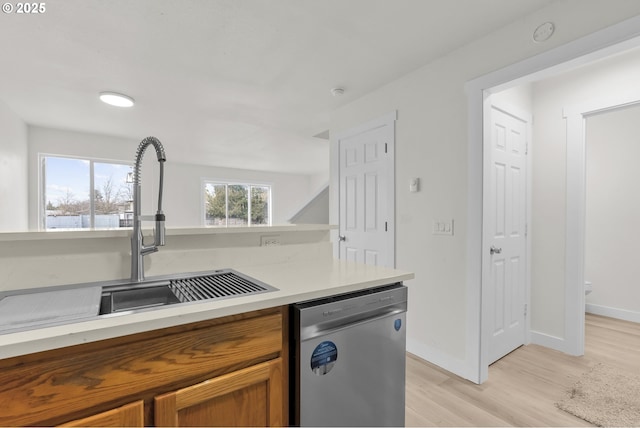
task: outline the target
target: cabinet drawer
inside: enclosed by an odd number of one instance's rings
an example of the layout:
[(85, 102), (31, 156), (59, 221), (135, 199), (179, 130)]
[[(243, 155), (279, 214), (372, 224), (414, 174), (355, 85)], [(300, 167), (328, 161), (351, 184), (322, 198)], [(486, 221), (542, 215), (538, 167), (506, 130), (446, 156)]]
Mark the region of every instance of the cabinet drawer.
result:
[(60, 426), (67, 427), (144, 427), (144, 402), (140, 400), (133, 403), (128, 404), (121, 407), (66, 423)]

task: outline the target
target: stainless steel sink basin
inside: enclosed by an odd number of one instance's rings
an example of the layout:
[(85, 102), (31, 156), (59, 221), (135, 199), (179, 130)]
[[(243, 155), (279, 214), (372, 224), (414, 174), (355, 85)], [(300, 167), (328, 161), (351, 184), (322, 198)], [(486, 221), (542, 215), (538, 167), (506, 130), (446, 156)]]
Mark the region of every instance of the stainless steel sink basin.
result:
[(183, 274), (153, 278), (141, 283), (129, 283), (103, 287), (99, 315), (135, 311), (147, 310), (167, 305), (188, 303), (218, 299), (224, 299), (262, 293), (277, 290), (273, 287), (229, 269), (210, 272)]
[(146, 284), (138, 286), (134, 288), (111, 291), (107, 293), (103, 292), (101, 303), (100, 314), (110, 313), (148, 308), (158, 306), (162, 306), (170, 304), (180, 303), (180, 301), (170, 289), (168, 282), (161, 284)]

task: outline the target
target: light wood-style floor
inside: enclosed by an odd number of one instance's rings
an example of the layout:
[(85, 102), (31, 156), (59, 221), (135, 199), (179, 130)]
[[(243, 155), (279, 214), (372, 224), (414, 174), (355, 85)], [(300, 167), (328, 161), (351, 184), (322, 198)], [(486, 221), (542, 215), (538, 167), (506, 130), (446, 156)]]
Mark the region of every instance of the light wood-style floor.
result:
[(449, 373), (410, 354), (407, 361), (406, 426), (591, 426), (587, 422), (556, 408), (555, 404), (582, 374), (600, 362), (604, 362), (636, 373), (640, 372), (640, 324), (587, 314), (586, 321), (585, 353), (584, 357), (574, 357), (535, 345), (523, 346), (490, 366), (488, 381), (481, 385), (477, 385)]

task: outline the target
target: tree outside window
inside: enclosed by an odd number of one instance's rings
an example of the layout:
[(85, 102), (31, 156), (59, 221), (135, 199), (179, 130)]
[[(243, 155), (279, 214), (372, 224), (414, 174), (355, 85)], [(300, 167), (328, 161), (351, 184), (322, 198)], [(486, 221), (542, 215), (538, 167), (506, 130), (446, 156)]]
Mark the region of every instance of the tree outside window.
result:
[(251, 186), (251, 220), (254, 225), (270, 225), (270, 216), (269, 212), (270, 206), (269, 199), (270, 201), (270, 187), (266, 186)]
[(265, 225), (271, 225), (270, 208), (271, 190), (270, 186), (262, 185), (206, 182), (204, 187), (205, 197), (205, 225), (210, 226), (225, 227)]

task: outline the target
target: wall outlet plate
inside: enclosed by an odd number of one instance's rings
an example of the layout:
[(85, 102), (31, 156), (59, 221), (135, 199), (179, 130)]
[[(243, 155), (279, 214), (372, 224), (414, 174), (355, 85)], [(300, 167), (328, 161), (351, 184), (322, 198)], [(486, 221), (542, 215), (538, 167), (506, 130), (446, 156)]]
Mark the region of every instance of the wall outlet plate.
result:
[(261, 235), (261, 241), (260, 245), (263, 247), (272, 246), (277, 246), (281, 245), (280, 239), (280, 235)]

